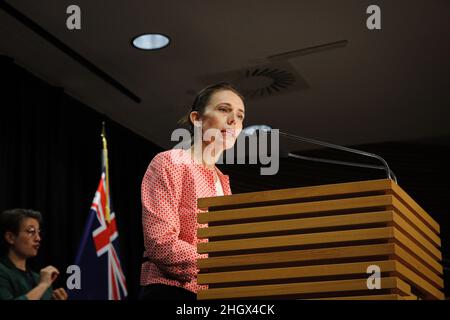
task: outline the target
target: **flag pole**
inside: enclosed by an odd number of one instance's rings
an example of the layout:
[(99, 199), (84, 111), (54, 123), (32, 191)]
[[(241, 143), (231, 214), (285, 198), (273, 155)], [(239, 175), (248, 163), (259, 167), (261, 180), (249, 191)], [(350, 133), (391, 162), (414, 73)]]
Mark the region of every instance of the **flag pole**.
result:
[(105, 167), (105, 176), (106, 184), (105, 188), (106, 198), (106, 210), (105, 217), (107, 222), (109, 223), (110, 221), (110, 201), (109, 196), (110, 198), (109, 187), (109, 179), (108, 154), (107, 145), (106, 134), (105, 123), (103, 120), (102, 125), (102, 133), (101, 133), (103, 148), (102, 150), (103, 154), (103, 163)]

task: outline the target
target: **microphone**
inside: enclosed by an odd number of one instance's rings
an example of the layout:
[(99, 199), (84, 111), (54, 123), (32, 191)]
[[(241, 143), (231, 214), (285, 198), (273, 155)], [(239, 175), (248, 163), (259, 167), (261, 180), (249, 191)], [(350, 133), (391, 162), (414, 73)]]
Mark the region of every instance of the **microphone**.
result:
[[(398, 184), (397, 179), (394, 173), (390, 168), (386, 160), (379, 155), (360, 150), (342, 146), (309, 138), (299, 136), (283, 132), (278, 130), (279, 135), (283, 136), (292, 140), (300, 141), (322, 146), (338, 150), (352, 153), (377, 159), (383, 164), (382, 166), (376, 165), (371, 165), (362, 163), (342, 161), (321, 158), (304, 156), (299, 155), (288, 152), (288, 157), (310, 161), (343, 165), (349, 166), (366, 168), (382, 170), (386, 171), (387, 178)], [(257, 131), (270, 132), (274, 129), (266, 125), (254, 125), (244, 128), (242, 131), (244, 135), (249, 136), (253, 135)]]

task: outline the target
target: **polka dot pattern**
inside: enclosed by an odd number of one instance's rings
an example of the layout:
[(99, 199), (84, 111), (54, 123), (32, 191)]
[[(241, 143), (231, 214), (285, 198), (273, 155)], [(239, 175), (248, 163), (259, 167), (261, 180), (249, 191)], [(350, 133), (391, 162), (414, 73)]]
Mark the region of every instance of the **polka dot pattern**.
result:
[[(216, 196), (216, 189), (214, 179), (214, 169), (208, 169), (192, 160), (190, 153), (181, 149), (175, 149), (160, 153), (152, 160), (144, 176), (141, 187), (142, 217), (145, 251), (143, 256), (147, 258), (141, 269), (141, 285), (159, 283), (181, 287), (193, 292), (207, 288), (207, 286), (197, 284), (197, 275), (198, 271), (196, 259), (208, 257), (206, 254), (197, 254), (197, 243), (207, 241), (207, 239), (197, 239), (197, 228), (207, 226), (197, 223), (197, 214), (202, 211), (197, 208), (197, 198)], [(225, 195), (231, 194), (228, 176), (224, 175), (216, 168)]]

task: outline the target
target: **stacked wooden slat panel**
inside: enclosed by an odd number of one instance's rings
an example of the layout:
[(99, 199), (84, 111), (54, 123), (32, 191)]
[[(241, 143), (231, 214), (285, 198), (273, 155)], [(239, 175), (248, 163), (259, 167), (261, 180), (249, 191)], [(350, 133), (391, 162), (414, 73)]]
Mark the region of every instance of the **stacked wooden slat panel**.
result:
[[(243, 194), (221, 197), (199, 199), (199, 208), (209, 210), (198, 215), (198, 222), (208, 227), (198, 229), (198, 253), (208, 254), (208, 258), (198, 260), (198, 283), (208, 285), (208, 289), (198, 291), (198, 299), (336, 299), (378, 299), (382, 300), (443, 299), (442, 261), (439, 224), (397, 185), (390, 180), (367, 181)], [(381, 289), (368, 289), (368, 266), (378, 266), (381, 271)]]

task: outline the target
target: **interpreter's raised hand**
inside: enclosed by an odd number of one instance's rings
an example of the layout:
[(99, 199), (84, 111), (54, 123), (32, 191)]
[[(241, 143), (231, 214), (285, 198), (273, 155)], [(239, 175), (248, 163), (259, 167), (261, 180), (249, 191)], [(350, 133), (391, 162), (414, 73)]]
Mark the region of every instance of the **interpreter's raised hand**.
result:
[(52, 296), (54, 300), (67, 300), (68, 296), (64, 288), (59, 288), (54, 290)]
[(51, 266), (48, 266), (40, 270), (40, 283), (47, 285), (49, 288), (58, 276), (59, 274), (59, 272), (55, 267)]

